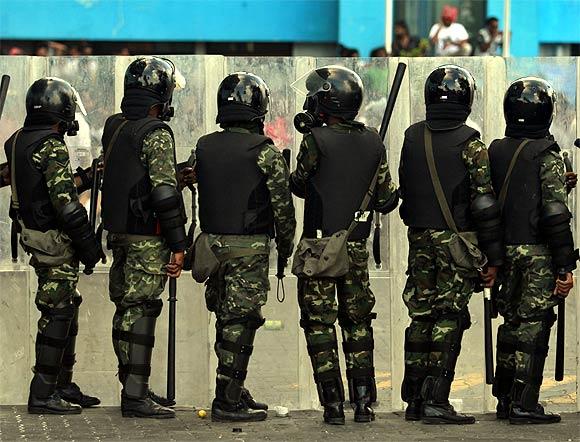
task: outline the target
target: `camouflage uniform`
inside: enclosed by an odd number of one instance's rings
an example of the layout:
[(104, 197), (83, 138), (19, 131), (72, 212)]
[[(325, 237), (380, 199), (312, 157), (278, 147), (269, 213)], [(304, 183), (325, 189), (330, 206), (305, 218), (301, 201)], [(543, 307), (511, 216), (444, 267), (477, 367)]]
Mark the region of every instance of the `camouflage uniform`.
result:
[[(75, 201), (79, 201), (70, 164), (69, 153), (66, 145), (56, 138), (51, 138), (44, 142), (42, 146), (33, 154), (32, 159), (34, 166), (43, 172), (51, 201), (57, 214), (66, 204)], [(30, 263), (35, 269), (38, 279), (38, 289), (35, 302), (38, 307), (61, 308), (72, 303), (78, 305), (81, 300), (76, 288), (78, 282), (79, 260), (75, 258), (69, 262), (53, 267), (49, 267), (39, 264), (33, 254)], [(39, 322), (39, 329), (41, 332), (45, 324), (42, 316)]]
[[(498, 327), (498, 336), (496, 378), (493, 393), (497, 396), (510, 389), (515, 373), (526, 373), (533, 355), (514, 349), (518, 343), (522, 343), (535, 346), (544, 327), (544, 317), (553, 317), (553, 308), (557, 305), (559, 298), (553, 295), (555, 287), (555, 278), (550, 251), (546, 244), (523, 244), (521, 245), (507, 245), (505, 263), (501, 270), (500, 279), (501, 286), (496, 299), (498, 311), (504, 319), (504, 323)], [(557, 202), (566, 204), (565, 171), (564, 163), (557, 152), (551, 150), (544, 152), (540, 167), (542, 205)], [(504, 381), (507, 385), (500, 385)]]
[[(109, 233), (108, 238), (108, 247), (113, 252), (113, 261), (110, 271), (109, 288), (110, 298), (116, 305), (117, 311), (113, 319), (113, 330), (129, 332), (133, 324), (143, 315), (149, 301), (158, 301), (167, 281), (166, 266), (169, 262), (171, 253), (163, 237), (146, 237), (140, 239), (134, 235), (117, 234)], [(172, 136), (167, 130), (161, 128), (152, 131), (144, 138), (141, 159), (143, 164), (148, 171), (152, 188), (164, 184), (176, 187), (177, 183), (174, 162), (174, 144)], [(128, 364), (130, 343), (123, 340), (113, 340), (114, 348), (121, 364)]]
[[(311, 357), (315, 375), (339, 370), (339, 361), (335, 324), (338, 318), (344, 342), (355, 343), (372, 339), (371, 321), (377, 316), (372, 312), (376, 300), (369, 285), (367, 240), (346, 242), (349, 259), (349, 271), (344, 277), (336, 279), (320, 278), (299, 278), (298, 283), (298, 299), (301, 311), (301, 324), (304, 329), (308, 348), (329, 348), (325, 344), (332, 343), (335, 349), (315, 352)], [(314, 137), (310, 133), (303, 138), (297, 160), (297, 166), (291, 177), (294, 187), (305, 188), (307, 182), (316, 172), (318, 165), (320, 152)], [(391, 178), (387, 161), (383, 158), (377, 181), (375, 207), (385, 206), (398, 198), (397, 189)], [(345, 352), (346, 365), (349, 372), (359, 369), (368, 369), (373, 367), (373, 350)], [(332, 126), (336, 131), (345, 132), (351, 131), (353, 126), (350, 122), (344, 122)]]
[[(433, 342), (443, 344), (455, 342), (458, 331), (469, 328), (470, 322), (467, 307), (472, 294), (476, 289), (478, 278), (477, 271), (457, 267), (452, 259), (448, 244), (456, 235), (454, 231), (410, 228), (408, 232), (409, 250), (407, 281), (402, 295), (412, 321), (407, 329), (405, 359), (406, 373), (420, 379), (428, 369), (447, 367), (450, 361), (451, 351), (430, 351)], [(471, 200), (478, 196), (492, 193), (488, 153), (485, 145), (478, 139), (472, 139), (463, 150), (462, 157), (469, 174)]]
[[(236, 342), (245, 329), (247, 320), (255, 323), (257, 329), (263, 322), (261, 309), (266, 303), (270, 284), (268, 279), (270, 239), (267, 235), (219, 235), (209, 234), (209, 243), (221, 263), (219, 270), (209, 278), (206, 284), (206, 303), (208, 310), (216, 315), (216, 342), (215, 349), (220, 365), (227, 367), (233, 367), (235, 354), (231, 351), (226, 350), (221, 347), (221, 341)], [(258, 169), (267, 177), (266, 184), (269, 191), (276, 232), (276, 242), (278, 255), (286, 259), (291, 256), (296, 225), (294, 207), (288, 186), (289, 170), (280, 152), (272, 143), (266, 143), (261, 147), (257, 160)], [(225, 131), (241, 133), (258, 133), (254, 123), (237, 123), (236, 127), (227, 127)], [(228, 258), (229, 253), (252, 248), (260, 254)], [(195, 151), (187, 162), (195, 165)], [(226, 379), (229, 377), (218, 373), (218, 378)]]

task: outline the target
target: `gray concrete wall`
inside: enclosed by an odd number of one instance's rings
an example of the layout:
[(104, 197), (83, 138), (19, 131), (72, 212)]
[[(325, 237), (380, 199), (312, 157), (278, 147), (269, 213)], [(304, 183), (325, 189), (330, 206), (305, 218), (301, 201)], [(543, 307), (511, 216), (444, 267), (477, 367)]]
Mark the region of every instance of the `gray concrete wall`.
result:
[[(305, 57), (283, 58), (226, 58), (218, 56), (178, 56), (173, 59), (188, 81), (187, 89), (176, 93), (177, 116), (171, 123), (175, 131), (179, 162), (185, 160), (200, 135), (215, 128), (215, 99), (218, 83), (226, 72), (244, 70), (258, 73), (270, 84), (272, 100), (267, 126), (279, 147), (290, 147), (297, 151), (300, 139), (292, 128), (292, 117), (302, 106), (303, 98), (296, 95), (289, 85), (313, 67), (335, 62), (343, 63), (361, 73), (367, 92), (360, 119), (374, 126), (379, 125), (386, 100), (385, 96), (398, 60), (317, 59)], [(448, 61), (463, 65), (474, 73), (479, 88), (470, 122), (480, 130), (486, 143), (503, 134), (502, 96), (508, 82), (523, 75), (539, 75), (551, 81), (559, 93), (558, 109), (553, 131), (562, 148), (569, 149), (578, 134), (578, 108), (579, 58), (526, 59), (472, 58), (450, 60), (426, 59), (401, 59), (409, 66), (386, 141), (393, 176), (397, 181), (397, 169), (404, 128), (424, 117), (422, 95), (424, 78), (431, 69)], [(62, 58), (0, 57), (0, 72), (12, 75), (12, 84), (0, 128), (0, 143), (23, 122), (25, 93), (29, 84), (39, 76), (50, 75), (66, 78), (79, 90), (89, 114), (86, 120), (91, 131), (69, 141), (73, 163), (85, 165), (100, 149), (98, 144), (105, 119), (118, 108), (122, 94), (122, 75), (131, 57)], [(258, 334), (247, 383), (257, 398), (295, 408), (313, 408), (318, 406), (305, 344), (298, 322), (299, 317), (295, 278), (286, 279), (286, 301), (281, 305), (275, 298), (276, 281), (272, 270), (270, 299), (264, 313), (268, 321)], [(10, 263), (8, 206), (9, 190), (0, 190), (0, 404), (20, 404), (26, 402), (30, 378), (38, 313), (34, 305), (35, 275), (28, 269), (24, 255), (16, 264)], [(382, 248), (385, 264), (382, 270), (371, 270), (371, 283), (377, 299), (375, 329), (377, 378), (381, 410), (401, 410), (400, 387), (403, 371), (403, 335), (408, 319), (401, 295), (405, 280), (407, 250), (406, 231), (396, 212), (384, 218)], [(202, 287), (185, 274), (179, 281), (177, 312), (177, 399), (180, 404), (206, 406), (211, 402), (216, 362), (213, 352), (214, 321), (205, 309)], [(81, 310), (76, 379), (89, 393), (100, 395), (106, 405), (118, 404), (119, 384), (116, 378), (116, 364), (110, 341), (113, 307), (107, 298), (107, 266), (101, 266), (91, 278), (82, 275), (79, 288), (84, 298)], [(465, 336), (452, 397), (463, 410), (488, 411), (495, 406), (488, 387), (484, 384), (483, 335), (483, 311), (481, 294), (475, 294), (470, 305), (474, 325)], [(580, 411), (577, 399), (578, 386), (580, 322), (576, 320), (580, 308), (576, 289), (568, 301), (566, 369), (564, 382), (553, 382), (555, 332), (552, 340), (542, 396), (552, 410)], [(153, 388), (164, 393), (167, 318), (165, 310), (158, 327), (159, 335), (154, 355)], [(295, 201), (300, 224), (303, 210), (301, 202)], [(578, 213), (572, 198), (573, 212)]]

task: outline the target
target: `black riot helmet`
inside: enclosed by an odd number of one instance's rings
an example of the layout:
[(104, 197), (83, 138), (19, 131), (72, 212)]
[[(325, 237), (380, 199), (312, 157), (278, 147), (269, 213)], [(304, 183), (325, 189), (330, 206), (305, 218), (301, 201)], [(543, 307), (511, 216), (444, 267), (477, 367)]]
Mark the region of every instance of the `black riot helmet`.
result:
[(241, 72), (236, 72), (225, 77), (218, 87), (217, 99), (218, 113), (216, 120), (218, 124), (235, 122), (258, 121), (263, 121), (265, 116), (268, 111), (270, 93), (268, 87), (262, 78), (251, 73)]
[(293, 83), (293, 87), (301, 93), (307, 95), (303, 108), (307, 112), (302, 112), (296, 115), (294, 119), (295, 128), (302, 133), (308, 133), (312, 127), (321, 126), (328, 116), (332, 116), (346, 120), (354, 120), (362, 104), (364, 91), (362, 80), (357, 73), (345, 67), (332, 65), (315, 69), (305, 76)]
[(79, 127), (78, 121), (74, 120), (78, 102), (81, 112), (86, 115), (84, 108), (76, 91), (67, 81), (54, 77), (47, 77), (35, 81), (28, 90), (26, 97), (26, 114), (25, 126), (40, 126), (53, 125), (58, 123), (60, 131), (69, 135), (73, 136), (77, 134)]
[(121, 106), (123, 113), (130, 119), (144, 118), (148, 113), (151, 107), (158, 104), (163, 106), (158, 118), (169, 121), (174, 114), (174, 110), (171, 106), (172, 96), (177, 84), (175, 66), (169, 59), (154, 57), (140, 57), (129, 65), (126, 71), (124, 81), (124, 98)]
[(556, 96), (553, 87), (545, 80), (535, 77), (525, 77), (512, 82), (508, 88), (505, 94), (503, 103), (505, 120), (508, 126), (517, 126), (533, 128), (548, 128), (551, 124), (555, 108)]
[(476, 88), (474, 79), (470, 72), (463, 68), (455, 65), (444, 65), (437, 68), (430, 73), (426, 81), (424, 94), (425, 96), (425, 103), (427, 107), (433, 104), (442, 104), (451, 103), (465, 106), (470, 109), (472, 105)]

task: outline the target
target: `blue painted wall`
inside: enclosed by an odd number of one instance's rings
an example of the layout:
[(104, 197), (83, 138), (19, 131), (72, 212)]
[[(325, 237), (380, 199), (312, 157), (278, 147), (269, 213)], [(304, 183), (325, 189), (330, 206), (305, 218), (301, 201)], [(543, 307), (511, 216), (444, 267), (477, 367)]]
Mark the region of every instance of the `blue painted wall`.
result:
[(375, 48), (384, 46), (385, 27), (385, 0), (339, 0), (339, 43), (349, 47), (358, 49), (361, 56), (369, 56), (370, 51)]
[[(384, 0), (0, 0), (0, 39), (76, 40), (191, 41), (227, 41), (339, 43), (359, 49), (361, 56), (367, 56), (371, 49), (384, 45)], [(539, 45), (543, 43), (580, 43), (580, 0), (512, 0), (512, 56), (534, 56), (539, 54)], [(503, 16), (503, 0), (488, 0), (488, 15)]]
[(0, 0), (0, 39), (104, 40), (161, 41), (225, 41), (284, 42), (336, 42), (338, 38), (338, 0), (87, 0)]
[[(580, 0), (512, 0), (511, 13), (512, 40), (511, 49), (511, 56), (538, 56), (541, 43), (580, 43)], [(488, 0), (488, 15), (500, 18), (500, 26), (503, 30), (503, 12), (504, 4), (503, 0)]]

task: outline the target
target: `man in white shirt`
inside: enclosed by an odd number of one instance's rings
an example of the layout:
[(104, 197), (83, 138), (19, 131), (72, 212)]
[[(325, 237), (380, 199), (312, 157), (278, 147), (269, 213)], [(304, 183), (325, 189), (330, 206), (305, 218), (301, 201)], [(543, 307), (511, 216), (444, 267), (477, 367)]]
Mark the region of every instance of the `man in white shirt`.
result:
[(462, 24), (456, 22), (458, 14), (458, 8), (449, 5), (445, 5), (442, 10), (441, 17), (441, 22), (433, 25), (430, 31), (429, 36), (430, 40), (434, 46), (436, 56), (467, 56), (471, 55), (472, 47), (468, 42), (469, 36), (465, 28)]

